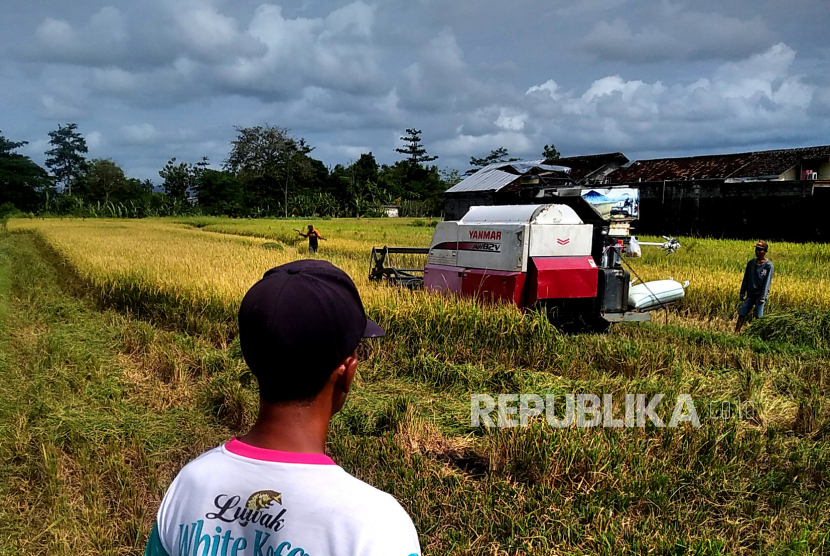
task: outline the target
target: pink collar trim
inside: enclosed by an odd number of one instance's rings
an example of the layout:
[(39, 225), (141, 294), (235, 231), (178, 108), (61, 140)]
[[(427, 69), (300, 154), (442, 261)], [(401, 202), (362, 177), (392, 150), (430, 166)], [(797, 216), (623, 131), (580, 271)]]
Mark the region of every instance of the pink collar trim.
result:
[(224, 445), (225, 449), (233, 454), (248, 458), (262, 461), (286, 463), (301, 464), (328, 465), (337, 465), (332, 459), (323, 454), (290, 452), (274, 450), (252, 446), (241, 441), (238, 437), (234, 437), (233, 439)]

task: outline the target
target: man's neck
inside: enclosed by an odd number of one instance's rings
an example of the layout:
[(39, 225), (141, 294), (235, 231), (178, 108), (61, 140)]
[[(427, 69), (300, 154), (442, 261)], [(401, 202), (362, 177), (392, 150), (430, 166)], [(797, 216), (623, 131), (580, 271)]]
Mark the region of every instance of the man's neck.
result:
[(324, 453), (326, 439), (330, 417), (313, 402), (308, 405), (293, 403), (273, 404), (261, 401), (257, 421), (248, 433), (240, 438), (242, 442), (259, 448), (300, 453)]
[(763, 264), (767, 260), (764, 255), (764, 257), (762, 257), (756, 258), (756, 264), (761, 265), (759, 264)]

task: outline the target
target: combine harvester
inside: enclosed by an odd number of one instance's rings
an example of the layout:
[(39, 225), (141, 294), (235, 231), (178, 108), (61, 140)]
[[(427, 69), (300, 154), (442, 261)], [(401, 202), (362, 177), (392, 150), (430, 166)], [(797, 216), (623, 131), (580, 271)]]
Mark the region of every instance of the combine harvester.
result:
[[(683, 297), (688, 283), (682, 285), (674, 280), (663, 280), (631, 286), (630, 273), (624, 267), (623, 255), (639, 256), (639, 245), (656, 245), (671, 254), (681, 246), (675, 239), (665, 238), (665, 243), (639, 243), (630, 233), (631, 211), (622, 218), (612, 210), (600, 212), (581, 189), (558, 198), (556, 204), (485, 206), (474, 206), (458, 221), (445, 221), (437, 225), (429, 248), (373, 247), (369, 279), (377, 281), (385, 280), (393, 284), (472, 297), (482, 300), (507, 302), (523, 308), (544, 310), (554, 324), (568, 331), (606, 331), (612, 322), (651, 320), (649, 311), (665, 307)], [(390, 265), (390, 255), (427, 254), (426, 268), (397, 268)]]

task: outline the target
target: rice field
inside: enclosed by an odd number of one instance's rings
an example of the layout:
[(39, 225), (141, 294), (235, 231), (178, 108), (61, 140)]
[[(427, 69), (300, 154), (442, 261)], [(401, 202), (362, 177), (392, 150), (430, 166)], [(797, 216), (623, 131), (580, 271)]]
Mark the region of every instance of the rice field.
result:
[[(131, 295), (149, 299), (161, 298), (188, 306), (210, 307), (210, 315), (222, 310), (231, 316), (242, 294), (269, 268), (307, 255), (306, 243), (293, 229), (304, 228), (304, 221), (197, 218), (137, 221), (113, 220), (14, 220), (9, 229), (35, 232), (68, 261), (84, 281), (106, 296)], [(643, 247), (643, 258), (629, 261), (643, 280), (671, 278), (692, 283), (679, 313), (701, 319), (714, 318), (733, 319), (739, 303), (738, 292), (743, 267), (753, 254), (747, 242), (686, 238), (681, 238), (682, 249), (671, 257), (654, 247)], [(338, 219), (316, 223), (327, 241), (321, 243), (320, 255), (348, 272), (356, 282), (370, 307), (402, 302), (394, 291), (368, 283), (369, 252), (374, 245), (428, 246), (433, 229), (426, 220), (390, 219)], [(823, 245), (782, 243), (771, 246), (770, 256), (777, 270), (766, 310), (830, 311), (830, 279), (825, 270), (830, 262), (830, 249)], [(423, 265), (424, 258), (415, 256), (401, 264)]]
[[(415, 520), (425, 554), (618, 554), (622, 553), (695, 554), (806, 553), (830, 550), (828, 375), (830, 294), (826, 272), (830, 245), (772, 243), (769, 255), (776, 268), (765, 319), (751, 324), (742, 336), (731, 335), (743, 268), (753, 251), (750, 243), (680, 237), (682, 249), (671, 257), (649, 246), (631, 264), (644, 281), (671, 277), (692, 282), (687, 297), (667, 314), (656, 312), (654, 323), (615, 325), (608, 334), (563, 335), (542, 316), (505, 306), (482, 306), (473, 301), (395, 289), (367, 281), (371, 246), (427, 246), (434, 227), (427, 219), (237, 220), (218, 217), (139, 220), (10, 220), (6, 242), (25, 242), (30, 257), (43, 257), (43, 273), (65, 294), (90, 307), (88, 319), (103, 318), (118, 331), (112, 368), (143, 387), (136, 400), (161, 412), (191, 415), (202, 438), (216, 439), (246, 429), (255, 413), (256, 387), (239, 356), (235, 317), (243, 293), (270, 267), (308, 256), (305, 241), (294, 232), (312, 222), (325, 238), (317, 255), (344, 269), (355, 280), (370, 316), (387, 329), (386, 339), (361, 346), (357, 384), (348, 406), (335, 420), (328, 445), (334, 459), (349, 471), (398, 497)], [(707, 419), (701, 428), (553, 429), (537, 418), (529, 427), (490, 430), (470, 427), (470, 394), (529, 393), (560, 396), (576, 393), (691, 395), (703, 417), (713, 402), (753, 403), (751, 419)], [(173, 465), (150, 480), (140, 466), (128, 480), (146, 485), (139, 500), (147, 515), (129, 531), (135, 545), (120, 552), (137, 554), (162, 492), (176, 469)], [(140, 438), (136, 450), (149, 443), (177, 453), (181, 463), (200, 452), (179, 439)], [(78, 529), (64, 529), (81, 518), (70, 510), (50, 540), (58, 547)], [(73, 459), (73, 449), (51, 440), (57, 451)], [(33, 303), (22, 282), (18, 304)], [(423, 264), (423, 257), (413, 257), (404, 264)], [(657, 410), (668, 420), (672, 407)], [(111, 547), (124, 540), (113, 532)]]

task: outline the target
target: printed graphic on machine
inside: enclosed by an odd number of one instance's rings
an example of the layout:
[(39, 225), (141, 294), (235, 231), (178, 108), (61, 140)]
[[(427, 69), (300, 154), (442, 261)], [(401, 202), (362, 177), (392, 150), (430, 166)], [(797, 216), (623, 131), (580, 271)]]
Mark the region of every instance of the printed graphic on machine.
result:
[(582, 197), (592, 205), (600, 214), (602, 218), (606, 220), (625, 219), (635, 219), (639, 217), (639, 190), (630, 188), (603, 188), (601, 189), (591, 189), (582, 192)]

